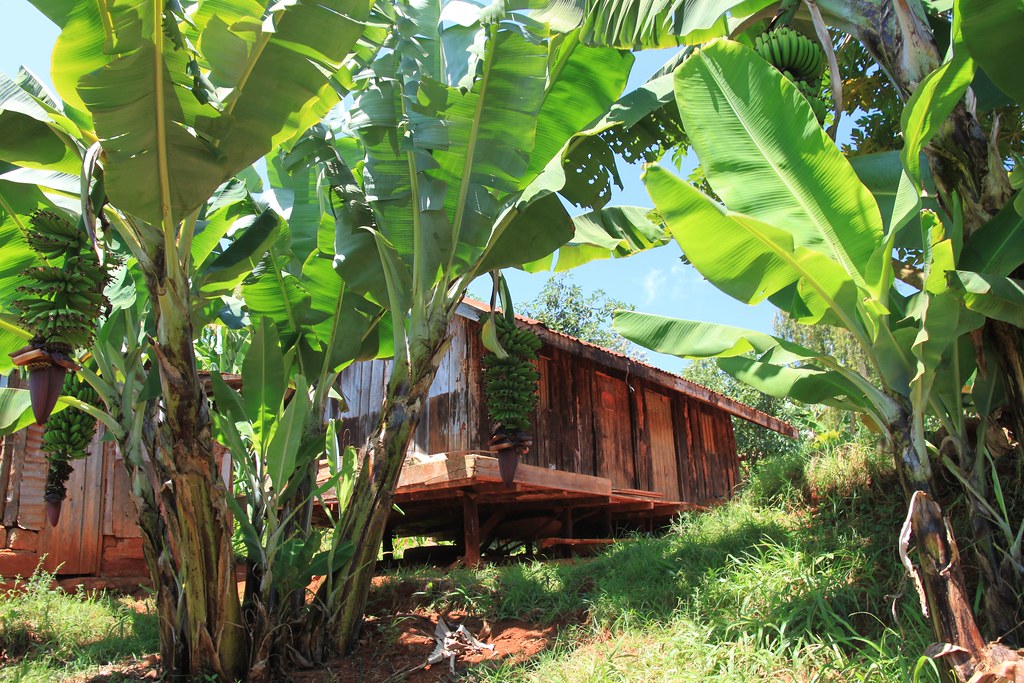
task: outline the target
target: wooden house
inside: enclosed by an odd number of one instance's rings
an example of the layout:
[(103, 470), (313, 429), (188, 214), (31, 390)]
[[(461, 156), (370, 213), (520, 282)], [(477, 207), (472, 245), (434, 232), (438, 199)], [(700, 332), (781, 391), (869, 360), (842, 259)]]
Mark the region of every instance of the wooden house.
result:
[[(589, 538), (608, 537), (623, 528), (646, 528), (683, 510), (714, 503), (728, 496), (738, 484), (740, 465), (731, 421), (738, 417), (795, 438), (796, 430), (785, 422), (673, 374), (549, 329), (540, 322), (521, 317), (517, 321), (541, 336), (539, 395), (533, 422), (533, 447), (521, 461), (512, 490), (499, 483), (496, 465), (486, 450), (491, 431), (486, 412), (481, 361), (483, 354), (479, 318), (488, 308), (466, 299), (451, 326), (451, 346), (440, 367), (399, 484), (391, 527), (393, 535), (449, 537), (458, 543), (471, 562), (477, 558), (473, 547), (516, 537), (546, 545), (577, 545)], [(349, 409), (341, 415), (348, 444), (361, 446), (377, 421), (389, 372), (389, 361), (370, 361), (351, 365), (339, 380)]]
[[(460, 306), (451, 328), (451, 347), (441, 365), (399, 483), (389, 536), (413, 535), (452, 539), (469, 564), (478, 560), (482, 548), (524, 541), (540, 547), (580, 545), (607, 539), (622, 529), (647, 528), (683, 510), (706, 505), (728, 496), (738, 483), (739, 465), (731, 420), (744, 419), (794, 437), (791, 425), (672, 374), (546, 328), (541, 323), (520, 317), (519, 322), (541, 336), (539, 398), (534, 420), (534, 446), (522, 460), (511, 488), (502, 484), (493, 455), (486, 450), (490, 435), (483, 390), (479, 315), (487, 308), (468, 300)], [(42, 428), (32, 427), (3, 439), (0, 455), (0, 576), (29, 575), (37, 566), (90, 585), (140, 584), (148, 581), (126, 475), (117, 448), (97, 431), (89, 458), (76, 462), (58, 527), (47, 525), (42, 503), (47, 465), (39, 449)], [(350, 365), (339, 381), (349, 409), (341, 414), (347, 444), (361, 445), (379, 417), (390, 362), (372, 361)]]

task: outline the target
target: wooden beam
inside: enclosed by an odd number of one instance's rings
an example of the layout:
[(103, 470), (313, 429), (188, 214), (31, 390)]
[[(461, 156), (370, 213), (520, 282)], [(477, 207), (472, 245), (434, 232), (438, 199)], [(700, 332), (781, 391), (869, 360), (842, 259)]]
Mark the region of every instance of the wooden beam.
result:
[(613, 538), (596, 539), (551, 538), (542, 538), (537, 541), (539, 549), (547, 549), (556, 546), (576, 547), (583, 546), (599, 546), (610, 545), (616, 542)]
[(480, 526), (477, 502), (474, 496), (467, 495), (463, 499), (464, 531), (464, 562), (467, 567), (474, 567), (480, 564)]
[[(446, 458), (424, 463), (405, 466), (401, 473), (396, 494), (403, 494), (440, 488), (444, 489), (486, 483), (500, 482), (501, 478), (496, 457), (478, 452), (452, 452)], [(611, 491), (611, 481), (604, 478), (527, 465), (520, 463), (516, 475), (516, 485), (521, 488), (537, 488), (598, 495), (609, 495)]]

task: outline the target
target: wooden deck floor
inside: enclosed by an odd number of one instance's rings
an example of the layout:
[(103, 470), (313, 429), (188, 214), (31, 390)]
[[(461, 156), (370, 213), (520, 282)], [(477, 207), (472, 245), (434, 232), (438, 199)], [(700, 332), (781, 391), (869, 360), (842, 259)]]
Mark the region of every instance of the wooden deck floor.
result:
[(579, 541), (609, 539), (626, 530), (648, 530), (669, 520), (680, 511), (702, 508), (692, 503), (665, 500), (661, 494), (649, 491), (613, 489), (610, 479), (527, 465), (519, 464), (512, 487), (503, 485), (495, 457), (484, 451), (461, 451), (433, 457), (429, 461), (407, 464), (401, 473), (395, 499), (397, 509), (390, 518), (386, 542), (394, 537), (423, 536), (455, 542), (466, 564), (477, 564), (489, 546), (506, 547), (511, 543), (536, 543), (537, 548), (573, 548), (589, 545)]

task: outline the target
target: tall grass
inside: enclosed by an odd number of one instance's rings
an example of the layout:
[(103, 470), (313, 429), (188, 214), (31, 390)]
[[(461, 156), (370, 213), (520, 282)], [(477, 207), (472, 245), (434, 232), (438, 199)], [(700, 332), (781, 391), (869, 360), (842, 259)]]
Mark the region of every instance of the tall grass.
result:
[(137, 601), (100, 594), (71, 594), (52, 588), (53, 575), (39, 569), (30, 579), (12, 589), (0, 594), (0, 681), (43, 682), (49, 683), (94, 670), (101, 665), (127, 658), (144, 656), (159, 649), (156, 616), (149, 611), (136, 609)]

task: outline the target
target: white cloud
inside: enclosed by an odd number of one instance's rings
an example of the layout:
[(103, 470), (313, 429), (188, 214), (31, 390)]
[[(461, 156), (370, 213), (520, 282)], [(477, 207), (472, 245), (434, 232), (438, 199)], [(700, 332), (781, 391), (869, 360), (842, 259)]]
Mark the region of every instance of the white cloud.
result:
[(646, 297), (645, 305), (650, 305), (661, 294), (662, 286), (665, 280), (665, 275), (663, 270), (659, 269), (653, 269), (648, 272), (643, 281), (643, 286)]

